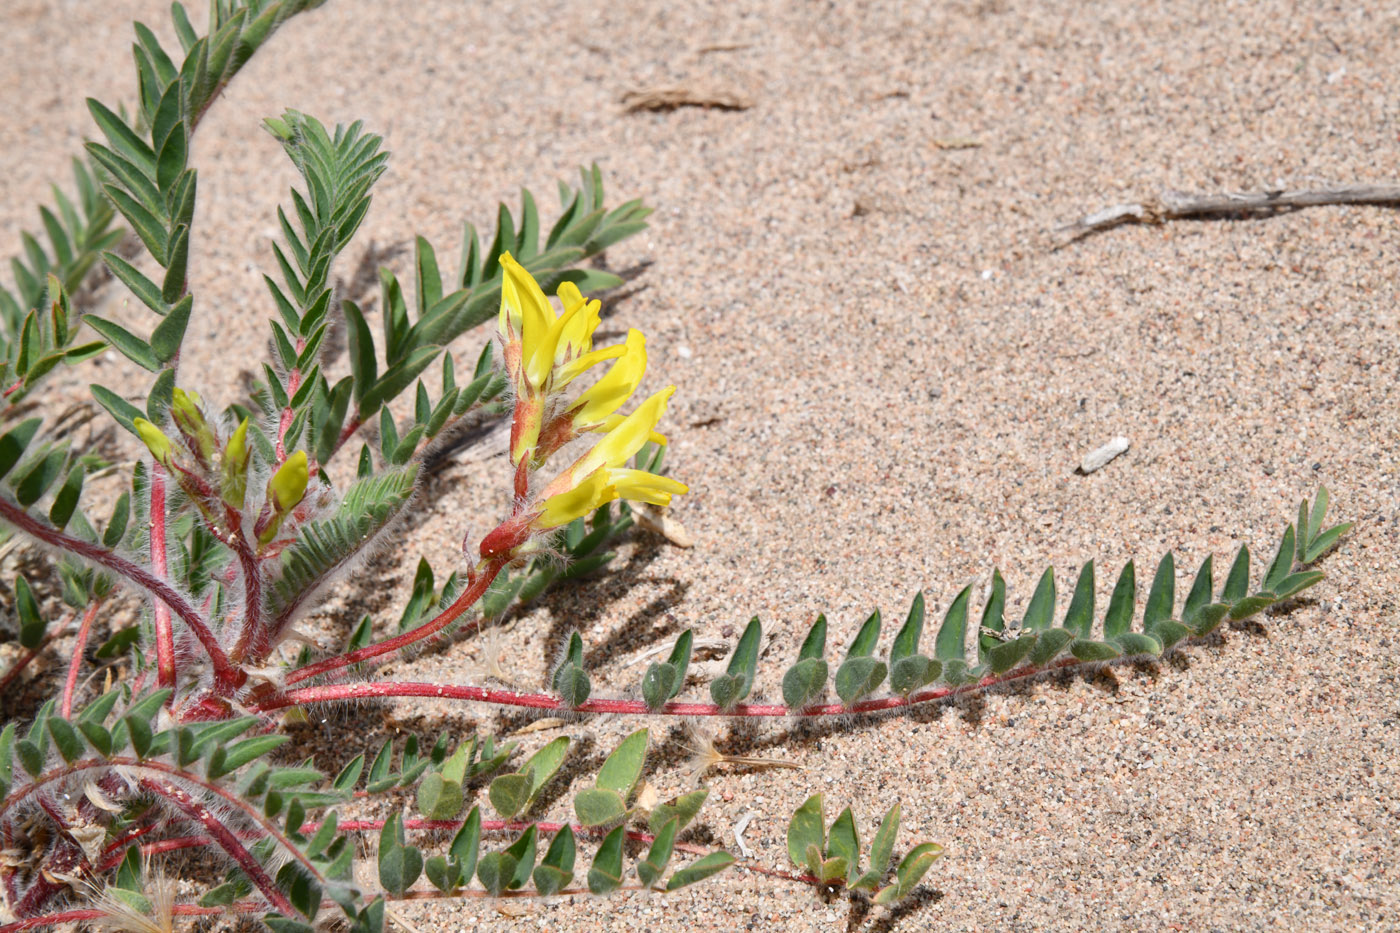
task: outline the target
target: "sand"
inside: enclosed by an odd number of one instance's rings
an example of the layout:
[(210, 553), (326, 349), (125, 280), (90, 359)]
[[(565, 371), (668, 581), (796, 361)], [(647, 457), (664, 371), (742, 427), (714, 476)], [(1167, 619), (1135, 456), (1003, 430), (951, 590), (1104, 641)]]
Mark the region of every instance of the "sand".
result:
[[(260, 279), (292, 170), (258, 122), (288, 107), (381, 132), (394, 156), (342, 276), (372, 248), (407, 248), (420, 233), (454, 258), (464, 218), (489, 227), (497, 204), (528, 184), (552, 210), (554, 182), (597, 160), (615, 203), (638, 196), (656, 208), (649, 231), (608, 251), (609, 267), (638, 272), (604, 326), (617, 337), (636, 326), (649, 336), (651, 390), (673, 382), (671, 471), (693, 489), (672, 511), (698, 542), (686, 551), (648, 535), (627, 546), (615, 572), (553, 591), (516, 621), (502, 661), (526, 685), (539, 685), (569, 628), (582, 631), (599, 695), (635, 695), (641, 670), (622, 658), (683, 630), (731, 638), (756, 613), (774, 636), (755, 689), (770, 699), (814, 616), (827, 613), (834, 661), (873, 607), (898, 620), (920, 587), (939, 616), (956, 591), (1002, 569), (1016, 618), (1046, 564), (1064, 579), (1090, 557), (1102, 567), (1100, 606), (1120, 565), (1136, 558), (1142, 580), (1168, 548), (1184, 570), (1245, 543), (1267, 554), (1300, 499), (1327, 484), (1337, 519), (1357, 522), (1306, 600), (1159, 665), (1074, 676), (890, 721), (845, 723), (796, 739), (774, 725), (726, 745), (797, 762), (803, 771), (714, 772), (702, 824), (731, 850), (739, 817), (757, 863), (786, 869), (785, 819), (810, 792), (857, 811), (865, 839), (890, 803), (903, 802), (902, 850), (920, 839), (947, 845), (919, 900), (897, 915), (740, 872), (675, 895), (401, 908), (417, 930), (1386, 929), (1399, 923), (1396, 642), (1398, 217), (1388, 208), (1321, 207), (1275, 217), (1119, 228), (1055, 252), (1049, 231), (1094, 209), (1171, 190), (1211, 192), (1395, 181), (1400, 16), (1384, 4), (890, 3), (332, 3), (285, 26), (211, 112), (193, 150), (201, 184), (191, 283), (197, 298), (184, 379), (225, 403), (260, 357), (270, 306)], [(163, 1), (11, 0), (0, 13), (10, 52), (0, 60), (0, 241), (12, 249), (90, 126), (82, 98), (130, 99), (129, 19), (166, 27)], [(346, 613), (377, 591), (376, 611), (392, 626), (420, 553), (446, 573), (469, 526), (483, 534), (508, 501), (505, 460), (482, 450), (431, 480), (401, 548), (339, 592), (326, 611)], [(334, 758), (405, 728), (504, 731), (523, 723), (479, 706), (403, 704), (332, 719), (302, 737)], [(626, 113), (622, 95), (660, 87), (750, 99), (748, 109)], [(471, 640), (392, 669), (395, 676), (480, 682), (481, 648)], [(115, 356), (55, 381), (57, 399), (95, 379), (135, 388), (139, 378)], [(666, 796), (688, 785), (673, 735), (648, 778)], [(572, 724), (596, 762), (635, 722)], [(1121, 433), (1132, 449), (1089, 477), (1072, 472), (1085, 454)], [(97, 296), (105, 313), (142, 319), (110, 285)], [(471, 334), (453, 352), (469, 361), (486, 336)], [(541, 817), (568, 816), (564, 794)], [(388, 262), (407, 281), (407, 251)]]

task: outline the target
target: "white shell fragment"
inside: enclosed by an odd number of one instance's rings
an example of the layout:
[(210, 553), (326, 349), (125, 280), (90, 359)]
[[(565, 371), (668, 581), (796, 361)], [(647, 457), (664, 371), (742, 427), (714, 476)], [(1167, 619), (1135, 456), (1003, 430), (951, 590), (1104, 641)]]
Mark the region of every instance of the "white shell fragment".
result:
[(1079, 472), (1086, 475), (1094, 472), (1102, 468), (1129, 449), (1130, 443), (1129, 439), (1123, 436), (1117, 436), (1085, 456), (1079, 467)]
[(752, 852), (746, 844), (743, 835), (754, 816), (753, 811), (746, 811), (739, 818), (734, 826), (734, 835), (736, 844), (740, 851), (741, 856), (747, 859), (753, 857)]

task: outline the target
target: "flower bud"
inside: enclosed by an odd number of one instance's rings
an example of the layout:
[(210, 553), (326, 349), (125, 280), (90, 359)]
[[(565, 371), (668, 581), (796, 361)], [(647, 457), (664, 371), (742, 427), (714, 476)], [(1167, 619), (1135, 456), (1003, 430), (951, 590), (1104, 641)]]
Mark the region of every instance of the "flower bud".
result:
[(224, 501), (232, 508), (240, 509), (244, 506), (247, 479), (246, 475), (250, 454), (247, 439), (249, 420), (245, 417), (229, 440), (224, 452), (221, 465), (221, 494)]
[(143, 418), (137, 417), (133, 421), (137, 434), (146, 445), (155, 461), (168, 466), (171, 460), (172, 452), (172, 443), (166, 435), (152, 423)]
[(170, 411), (177, 427), (186, 438), (202, 460), (207, 462), (213, 455), (216, 448), (216, 440), (210, 427), (199, 407), (200, 400), (198, 395), (193, 392), (187, 392), (177, 387), (173, 391)]
[(303, 499), (309, 479), (309, 472), (306, 451), (298, 451), (287, 459), (272, 477), (269, 486), (274, 511), (281, 516), (288, 513)]

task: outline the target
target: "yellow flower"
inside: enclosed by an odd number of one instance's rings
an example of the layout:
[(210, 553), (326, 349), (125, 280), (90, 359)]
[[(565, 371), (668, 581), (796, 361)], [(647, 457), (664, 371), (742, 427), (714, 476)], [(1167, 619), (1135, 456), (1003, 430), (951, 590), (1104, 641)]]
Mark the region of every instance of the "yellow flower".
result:
[(621, 353), (621, 348), (613, 347), (599, 351), (586, 362), (580, 363), (581, 359), (591, 353), (593, 335), (600, 323), (601, 302), (594, 300), (586, 300), (574, 282), (564, 282), (558, 288), (557, 295), (563, 307), (562, 322), (555, 354), (556, 381), (561, 387), (575, 376), (601, 360), (613, 358)]
[[(557, 292), (563, 311), (556, 316), (550, 302), (528, 271), (507, 252), (500, 259), (503, 275), (501, 307), (498, 324), (505, 346), (505, 366), (516, 395), (511, 444), (512, 463), (516, 465), (537, 446), (545, 417), (548, 413), (550, 396), (595, 364), (627, 354), (627, 346), (592, 351), (592, 339), (600, 320), (600, 302), (586, 300), (574, 283), (562, 283)], [(644, 352), (640, 368), (645, 369)]]
[(548, 299), (528, 271), (506, 252), (500, 259), (503, 272), (502, 308), (500, 314), (500, 331), (508, 344), (519, 343), (519, 370), (514, 375), (517, 391), (523, 394), (544, 395), (556, 384), (561, 387), (592, 365), (621, 354), (620, 347), (592, 353), (592, 336), (600, 321), (600, 302), (585, 300), (575, 284), (567, 282), (560, 285), (557, 294), (563, 308), (562, 314), (556, 316)]
[(620, 355), (607, 372), (591, 387), (579, 395), (569, 408), (570, 415), (578, 429), (583, 430), (601, 423), (621, 406), (636, 390), (646, 370), (647, 360), (644, 335), (636, 329), (630, 329)]
[[(639, 330), (631, 329), (624, 345), (588, 353), (562, 368), (557, 380), (564, 385), (578, 373), (608, 357), (616, 357), (616, 361), (595, 384), (581, 393), (562, 411), (541, 428), (532, 442), (536, 445), (534, 464), (539, 467), (556, 451), (583, 433), (590, 431), (608, 433), (621, 424), (625, 418), (616, 411), (635, 393), (646, 371), (647, 361), (644, 336)], [(667, 442), (663, 435), (653, 431), (649, 435), (650, 441), (663, 445)]]
[(598, 443), (545, 487), (535, 500), (486, 536), (479, 545), (482, 558), (507, 559), (517, 556), (533, 535), (561, 527), (615, 499), (626, 499), (664, 506), (669, 504), (673, 496), (688, 492), (688, 487), (678, 481), (624, 465), (655, 435), (655, 427), (664, 413), (676, 387), (670, 386), (650, 397), (630, 415), (617, 421)]
[(676, 387), (670, 386), (652, 396), (630, 415), (620, 421), (589, 451), (547, 486), (541, 495), (541, 508), (532, 525), (537, 530), (559, 527), (615, 499), (629, 499), (663, 506), (669, 504), (672, 496), (688, 492), (688, 487), (672, 479), (624, 466), (654, 434), (654, 428), (664, 413)]

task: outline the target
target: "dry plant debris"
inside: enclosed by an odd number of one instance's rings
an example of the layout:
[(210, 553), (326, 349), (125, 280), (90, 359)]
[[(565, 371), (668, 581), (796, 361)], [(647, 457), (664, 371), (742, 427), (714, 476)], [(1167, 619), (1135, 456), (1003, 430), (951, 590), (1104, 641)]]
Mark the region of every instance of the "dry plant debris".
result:
[(755, 105), (752, 99), (737, 92), (725, 90), (695, 88), (684, 86), (664, 86), (626, 92), (621, 99), (625, 112), (667, 112), (686, 107), (732, 111), (744, 111)]

